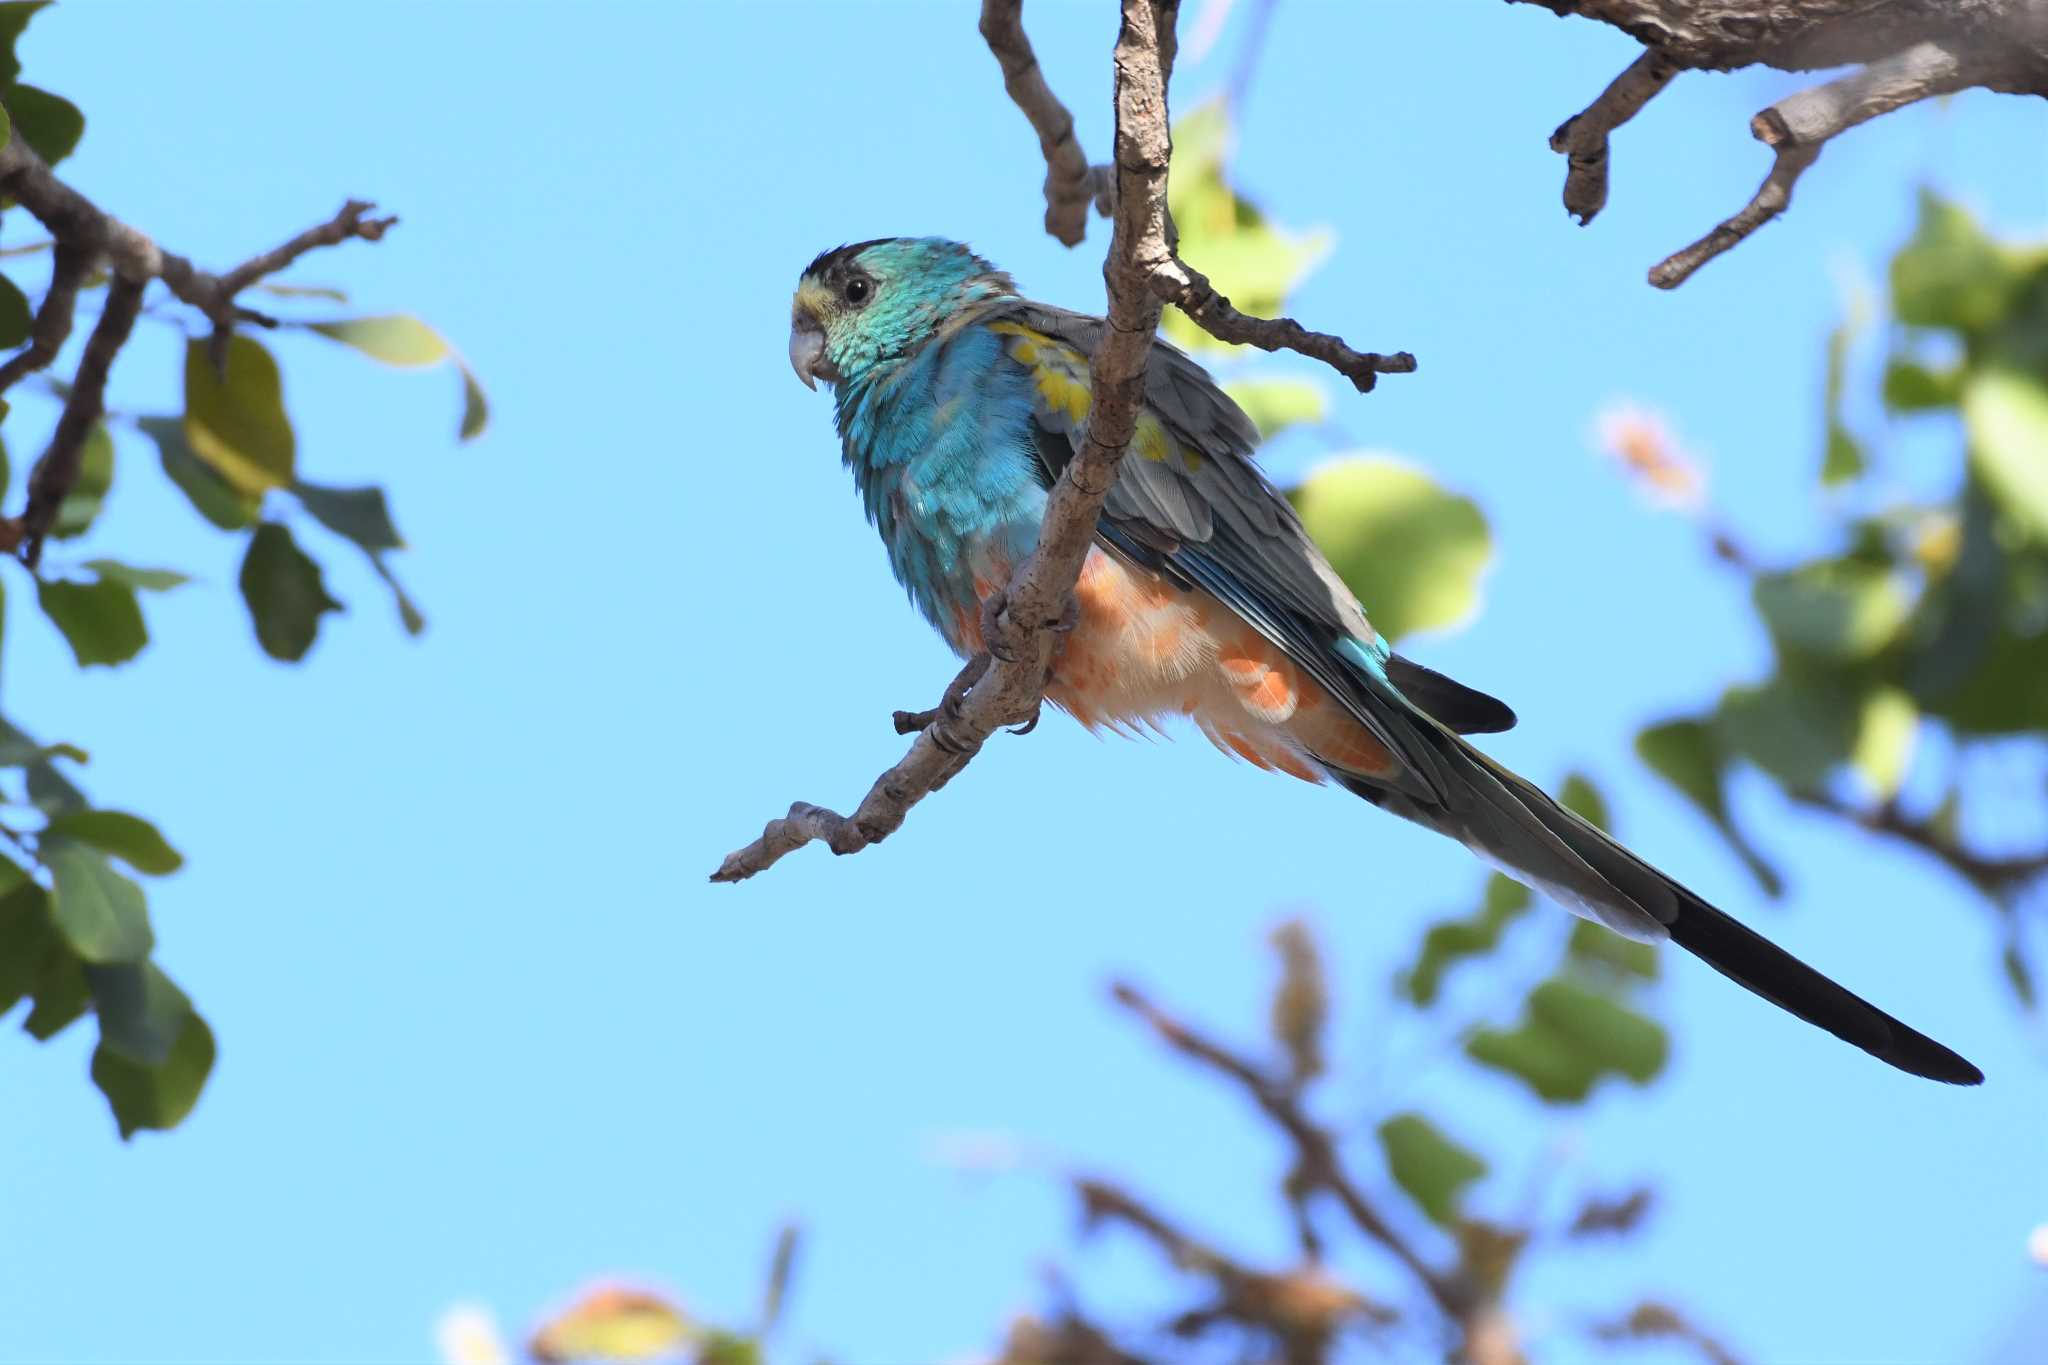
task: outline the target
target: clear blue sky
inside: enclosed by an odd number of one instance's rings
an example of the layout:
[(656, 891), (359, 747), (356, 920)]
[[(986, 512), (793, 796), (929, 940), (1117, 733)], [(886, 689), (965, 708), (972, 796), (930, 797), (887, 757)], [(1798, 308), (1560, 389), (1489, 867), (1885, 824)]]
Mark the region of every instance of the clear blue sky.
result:
[[(808, 850), (746, 887), (708, 887), (704, 874), (795, 797), (846, 807), (900, 750), (887, 714), (931, 699), (952, 663), (901, 598), (839, 466), (827, 402), (794, 384), (783, 359), (789, 288), (820, 247), (895, 232), (968, 238), (1046, 300), (1097, 307), (1102, 232), (1071, 254), (1041, 233), (1036, 148), (962, 6), (60, 5), (24, 42), (29, 77), (78, 99), (91, 121), (69, 177), (174, 248), (223, 265), (362, 194), (404, 218), (385, 243), (324, 253), (296, 274), (432, 320), (472, 358), (496, 401), (489, 438), (456, 450), (453, 377), (386, 373), (316, 339), (281, 341), (307, 476), (389, 483), (431, 632), (412, 643), (345, 545), (327, 551), (348, 610), (299, 670), (258, 655), (233, 589), (238, 543), (196, 522), (136, 444), (89, 552), (190, 569), (203, 583), (149, 605), (155, 644), (130, 668), (79, 675), (10, 579), (6, 711), (39, 733), (88, 745), (96, 798), (159, 816), (191, 864), (152, 896), (161, 954), (221, 1037), (214, 1082), (184, 1128), (123, 1146), (85, 1074), (93, 1030), (0, 1046), (0, 1356), (13, 1360), (425, 1360), (443, 1307), (481, 1299), (513, 1327), (596, 1273), (651, 1278), (713, 1317), (750, 1313), (773, 1226), (793, 1214), (811, 1230), (787, 1345), (851, 1362), (928, 1361), (986, 1349), (1071, 1241), (1070, 1200), (1040, 1171), (970, 1179), (932, 1159), (935, 1134), (990, 1131), (1131, 1182), (1253, 1253), (1286, 1245), (1268, 1203), (1279, 1152), (1238, 1101), (1162, 1056), (1106, 1004), (1103, 983), (1120, 971), (1239, 1037), (1263, 1026), (1269, 923), (1308, 905), (1333, 952), (1344, 1074), (1337, 1120), (1423, 1100), (1490, 1152), (1576, 1151), (1562, 1187), (1655, 1178), (1668, 1197), (1630, 1250), (1553, 1260), (1519, 1303), (1570, 1362), (1569, 1324), (1651, 1292), (1685, 1306), (1758, 1361), (1978, 1361), (2040, 1288), (2022, 1244), (2048, 1210), (2041, 1040), (1997, 987), (1989, 918), (1937, 869), (1779, 806), (1759, 783), (1739, 795), (1795, 878), (1783, 910), (1767, 907), (1708, 829), (1633, 761), (1631, 731), (1763, 669), (1766, 642), (1687, 524), (1647, 509), (1587, 447), (1593, 412), (1616, 395), (1657, 404), (1711, 460), (1716, 497), (1767, 555), (1817, 546), (1820, 346), (1850, 276), (1870, 274), (1908, 230), (1918, 181), (1954, 190), (2008, 232), (2048, 227), (2042, 106), (1978, 93), (1880, 121), (1827, 150), (1787, 218), (1671, 296), (1643, 284), (1645, 267), (1740, 205), (1765, 168), (1745, 120), (1794, 84), (1779, 74), (1685, 75), (1616, 141), (1613, 202), (1591, 229), (1567, 221), (1546, 134), (1631, 59), (1633, 44), (1600, 26), (1490, 3), (1283, 4), (1245, 110), (1240, 177), (1286, 223), (1336, 227), (1336, 254), (1298, 298), (1302, 316), (1423, 364), (1335, 413), (1361, 445), (1401, 452), (1484, 502), (1500, 549), (1477, 624), (1413, 652), (1514, 702), (1523, 725), (1488, 747), (1541, 782), (1583, 766), (1609, 788), (1629, 838), (1708, 895), (1984, 1065), (1991, 1084), (1965, 1094), (1892, 1073), (1674, 956), (1663, 995), (1679, 1044), (1666, 1084), (1608, 1096), (1569, 1131), (1497, 1086), (1376, 1065), (1423, 1049), (1381, 1028), (1386, 979), (1428, 917), (1469, 900), (1479, 875), (1460, 851), (1339, 797), (1223, 762), (1204, 744), (1097, 742), (1062, 719), (991, 749), (887, 846), (846, 861)], [(1091, 152), (1107, 154), (1107, 7), (1031, 5), (1032, 35)], [(135, 411), (175, 404), (177, 334), (157, 325), (121, 359), (113, 399)], [(1159, 1297), (1150, 1263), (1113, 1240), (1084, 1253), (1085, 1278), (1126, 1309)], [(992, 841), (1027, 827), (1071, 873), (985, 877)], [(1177, 80), (1182, 108), (1225, 78), (1235, 43)], [(1476, 1203), (1511, 1210), (1522, 1172), (1511, 1168)], [(1283, 474), (1319, 452), (1310, 442), (1273, 452)]]

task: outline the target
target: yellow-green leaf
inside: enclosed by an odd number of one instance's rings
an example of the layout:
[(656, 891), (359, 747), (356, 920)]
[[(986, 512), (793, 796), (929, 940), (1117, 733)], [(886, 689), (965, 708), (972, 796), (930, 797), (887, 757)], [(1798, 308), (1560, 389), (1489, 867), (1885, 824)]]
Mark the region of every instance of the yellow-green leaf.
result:
[(407, 368), (431, 366), (448, 358), (452, 352), (446, 340), (424, 322), (409, 315), (383, 315), (308, 323), (311, 330), (343, 343), (385, 364)]
[(1889, 799), (1898, 792), (1910, 767), (1918, 726), (1919, 711), (1910, 697), (1900, 689), (1885, 686), (1872, 691), (1862, 706), (1850, 762), (1872, 793), (1880, 799)]
[(1999, 503), (2038, 538), (2048, 542), (2048, 387), (2039, 379), (2008, 370), (1992, 369), (1971, 375), (1963, 389), (1962, 407), (1970, 439), (1970, 459)]
[(1326, 420), (1329, 395), (1323, 386), (1305, 379), (1265, 378), (1227, 382), (1222, 386), (1226, 394), (1242, 408), (1258, 428), (1263, 440), (1270, 440), (1291, 426), (1316, 424)]
[(1375, 628), (1388, 638), (1460, 624), (1475, 614), (1479, 600), (1479, 584), (1491, 555), (1491, 538), (1485, 521), (1474, 501), (1447, 491), (1420, 470), (1387, 458), (1353, 456), (1322, 466), (1288, 494), (1310, 533), (1365, 608)]
[(56, 926), (79, 957), (89, 963), (137, 962), (147, 955), (154, 942), (143, 894), (138, 885), (113, 868), (102, 853), (74, 841), (46, 838), (40, 853), (52, 877), (52, 915)]
[(79, 475), (71, 490), (60, 504), (52, 530), (54, 538), (65, 539), (82, 535), (94, 521), (115, 477), (115, 446), (103, 423), (95, 423), (89, 430), (81, 451)]
[(294, 476), (296, 440), (285, 408), (280, 371), (270, 352), (254, 339), (237, 333), (229, 344), (224, 378), (214, 370), (206, 339), (188, 341), (184, 374), (185, 398), (184, 433), (192, 450), (242, 496), (255, 499), (269, 489), (290, 484)]
[(1486, 1162), (1449, 1138), (1419, 1113), (1407, 1112), (1390, 1117), (1379, 1125), (1378, 1135), (1391, 1176), (1433, 1222), (1447, 1226), (1455, 1220), (1464, 1189), (1487, 1173)]
[(697, 1335), (691, 1323), (675, 1305), (659, 1295), (630, 1287), (604, 1286), (591, 1291), (540, 1327), (528, 1345), (533, 1359), (553, 1365), (563, 1362), (594, 1360), (621, 1362), (645, 1361), (669, 1355)]

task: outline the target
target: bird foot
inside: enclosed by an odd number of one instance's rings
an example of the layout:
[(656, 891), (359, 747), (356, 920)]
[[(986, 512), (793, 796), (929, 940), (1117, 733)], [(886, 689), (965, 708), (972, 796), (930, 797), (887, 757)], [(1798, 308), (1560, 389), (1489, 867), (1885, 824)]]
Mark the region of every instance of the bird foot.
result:
[(984, 652), (974, 655), (949, 684), (938, 707), (918, 712), (897, 711), (893, 713), (893, 724), (898, 735), (929, 731), (935, 744), (947, 753), (964, 754), (971, 748), (955, 738), (951, 726), (960, 720), (965, 698), (991, 667), (991, 655)]

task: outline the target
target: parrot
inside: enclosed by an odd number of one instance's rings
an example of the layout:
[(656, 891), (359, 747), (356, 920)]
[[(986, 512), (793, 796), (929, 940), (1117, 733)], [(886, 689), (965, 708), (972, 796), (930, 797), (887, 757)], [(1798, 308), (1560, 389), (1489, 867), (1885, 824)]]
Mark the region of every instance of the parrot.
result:
[[(1758, 996), (1903, 1071), (1954, 1085), (1980, 1084), (1980, 1069), (1758, 935), (1480, 751), (1466, 736), (1506, 731), (1517, 719), (1508, 705), (1392, 651), (1253, 457), (1259, 430), (1196, 361), (1162, 339), (1152, 342), (1134, 437), (1103, 505), (1045, 688), (1045, 699), (1090, 729), (1133, 733), (1182, 716), (1220, 749), (1260, 768), (1343, 789), (1388, 812), (1458, 841), (1488, 864), (1587, 918), (1638, 942), (1671, 941)], [(917, 609), (964, 660), (983, 651), (987, 612), (1035, 546), (1050, 488), (1083, 443), (1090, 410), (1089, 365), (1104, 319), (1023, 298), (1011, 278), (963, 244), (940, 237), (878, 238), (823, 251), (802, 272), (792, 301), (789, 360), (806, 387), (830, 383), (843, 458), (896, 577)]]

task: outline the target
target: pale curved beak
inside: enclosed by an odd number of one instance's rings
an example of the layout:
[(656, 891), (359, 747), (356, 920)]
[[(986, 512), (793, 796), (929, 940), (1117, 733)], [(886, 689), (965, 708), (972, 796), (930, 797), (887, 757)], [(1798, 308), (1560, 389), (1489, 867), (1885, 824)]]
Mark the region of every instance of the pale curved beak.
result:
[(789, 339), (789, 358), (796, 375), (810, 388), (815, 389), (817, 379), (824, 379), (830, 382), (837, 380), (837, 374), (825, 356), (825, 338), (822, 330), (815, 321), (806, 314), (800, 314), (793, 319)]

